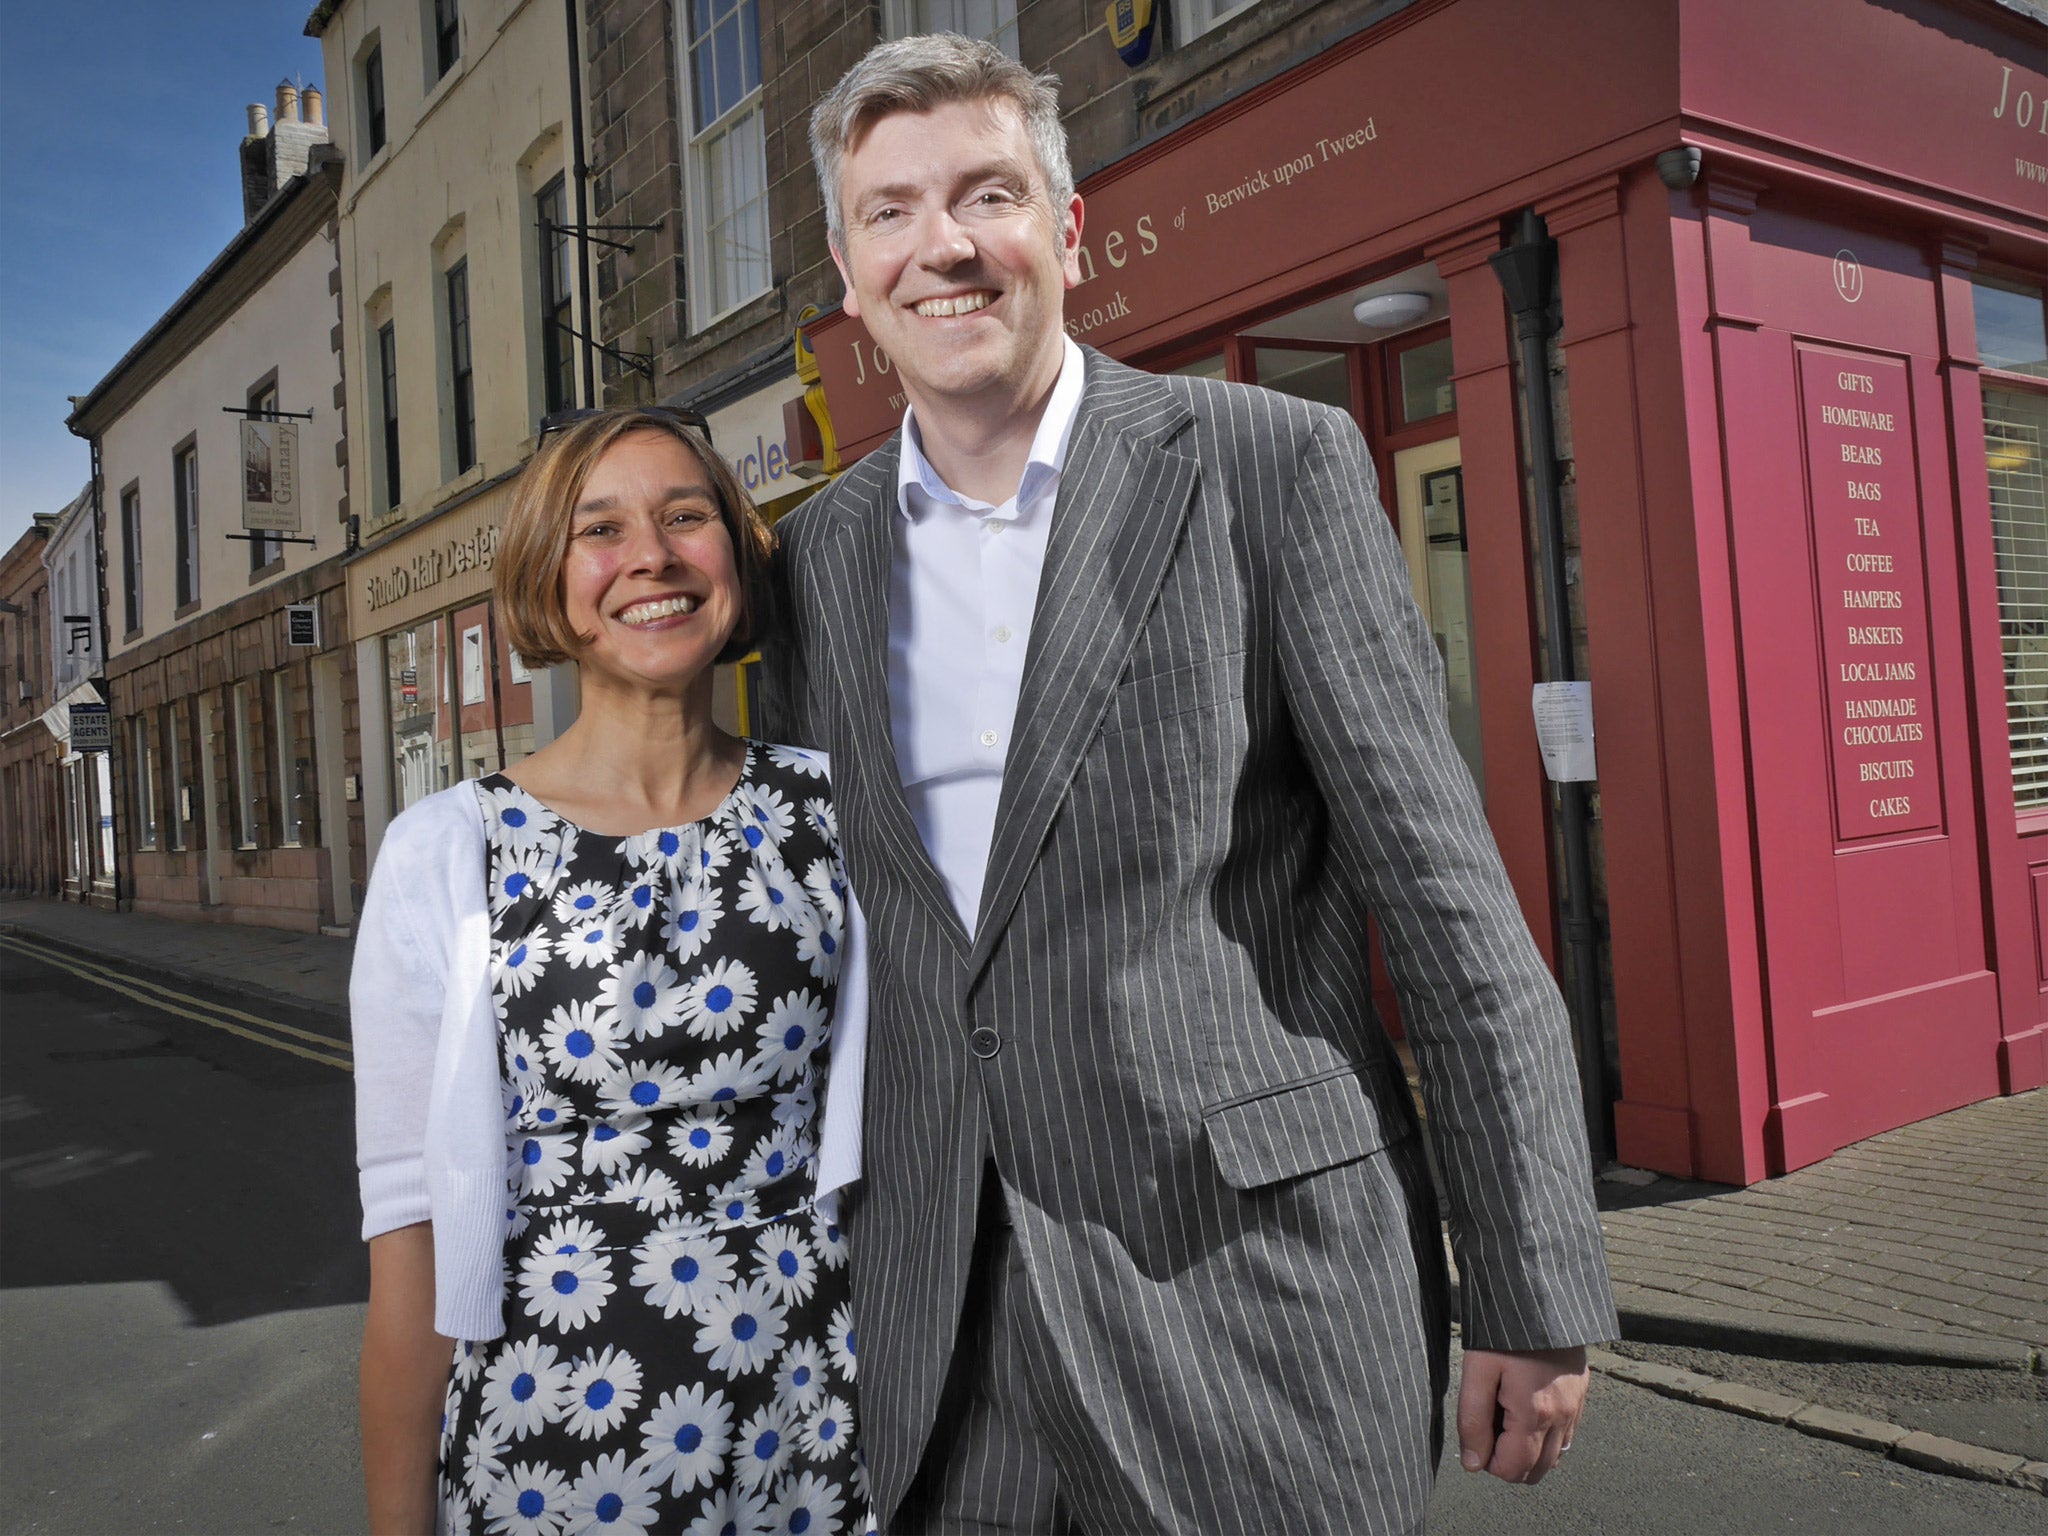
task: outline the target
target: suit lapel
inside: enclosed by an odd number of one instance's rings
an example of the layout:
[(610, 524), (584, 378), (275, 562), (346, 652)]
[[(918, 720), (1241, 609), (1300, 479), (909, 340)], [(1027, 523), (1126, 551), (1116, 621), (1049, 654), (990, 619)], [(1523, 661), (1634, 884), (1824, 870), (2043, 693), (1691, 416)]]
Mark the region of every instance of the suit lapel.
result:
[(1053, 516), (968, 972), (971, 978), (985, 964), (1027, 881), (1032, 864), (1145, 620), (1179, 537), (1198, 472), (1196, 460), (1167, 446), (1192, 417), (1186, 406), (1158, 379), (1111, 362), (1090, 350), (1086, 393), (1073, 431)]
[(964, 955), (968, 938), (911, 817), (902, 789), (892, 732), (887, 677), (888, 613), (899, 440), (893, 440), (858, 463), (835, 494), (834, 523), (822, 540), (819, 592), (822, 635), (845, 705), (844, 724), (851, 748), (847, 758), (834, 757), (837, 799), (859, 798), (872, 808), (873, 821), (848, 818), (847, 838), (891, 864), (916, 899), (921, 900)]

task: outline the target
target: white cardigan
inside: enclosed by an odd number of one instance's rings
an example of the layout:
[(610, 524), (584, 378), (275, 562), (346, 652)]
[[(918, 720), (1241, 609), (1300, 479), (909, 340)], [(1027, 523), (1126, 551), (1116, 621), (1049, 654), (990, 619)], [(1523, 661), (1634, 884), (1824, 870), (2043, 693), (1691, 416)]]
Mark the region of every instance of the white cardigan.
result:
[[(452, 1339), (486, 1340), (503, 1334), (503, 1252), (509, 1183), (496, 1008), (490, 980), (491, 925), (486, 887), (486, 833), (475, 785), (466, 781), (415, 803), (389, 825), (373, 871), (356, 937), (349, 993), (355, 1054), (358, 1165), (366, 1239), (408, 1225), (431, 1222), (435, 1257), (435, 1330)], [(829, 1079), (823, 1106), (817, 1184), (820, 1200), (861, 1176), (859, 1136), (867, 994), (865, 932), (858, 908), (849, 896)]]

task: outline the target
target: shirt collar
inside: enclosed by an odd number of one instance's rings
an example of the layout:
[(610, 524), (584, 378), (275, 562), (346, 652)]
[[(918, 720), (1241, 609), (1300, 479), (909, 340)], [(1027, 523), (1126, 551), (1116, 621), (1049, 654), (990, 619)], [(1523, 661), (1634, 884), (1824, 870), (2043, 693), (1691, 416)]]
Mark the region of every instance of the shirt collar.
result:
[[(1002, 515), (1011, 517), (1038, 494), (1048, 479), (1056, 480), (1061, 472), (1085, 385), (1085, 356), (1072, 339), (1062, 336), (1064, 362), (1038, 426), (1016, 496)], [(982, 514), (998, 513), (998, 507), (962, 496), (946, 484), (924, 456), (913, 409), (906, 405), (898, 477), (898, 508), (905, 517), (913, 516), (911, 496), (913, 489), (934, 503), (947, 504)]]

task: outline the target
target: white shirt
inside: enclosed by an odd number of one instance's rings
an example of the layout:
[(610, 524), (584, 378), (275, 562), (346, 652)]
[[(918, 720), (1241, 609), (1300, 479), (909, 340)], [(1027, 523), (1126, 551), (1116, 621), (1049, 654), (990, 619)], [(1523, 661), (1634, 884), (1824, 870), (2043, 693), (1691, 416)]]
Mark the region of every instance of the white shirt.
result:
[(1054, 506), (1085, 379), (1084, 354), (1065, 337), (1062, 368), (1038, 427), (1016, 494), (998, 506), (964, 497), (947, 486), (925, 458), (913, 412), (905, 415), (889, 601), (888, 675), (892, 733), (904, 794), (917, 829), (967, 932), (974, 933)]

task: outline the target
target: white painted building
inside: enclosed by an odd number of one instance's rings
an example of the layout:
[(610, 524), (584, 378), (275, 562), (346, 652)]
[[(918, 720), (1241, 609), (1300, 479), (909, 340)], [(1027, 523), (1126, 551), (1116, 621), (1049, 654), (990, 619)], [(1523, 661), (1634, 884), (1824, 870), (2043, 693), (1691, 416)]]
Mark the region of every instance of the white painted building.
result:
[(249, 107), (249, 133), (239, 146), (247, 222), (220, 255), (74, 409), (70, 429), (95, 443), (106, 600), (106, 678), (113, 716), (114, 818), (124, 903), (171, 915), (309, 929), (350, 923), (363, 872), (351, 849), (349, 710), (354, 694), (341, 585), (349, 538), (340, 360), (332, 342), (338, 294), (334, 225), (339, 170), (327, 152), (320, 94), (280, 84), (274, 121), (264, 105)]

